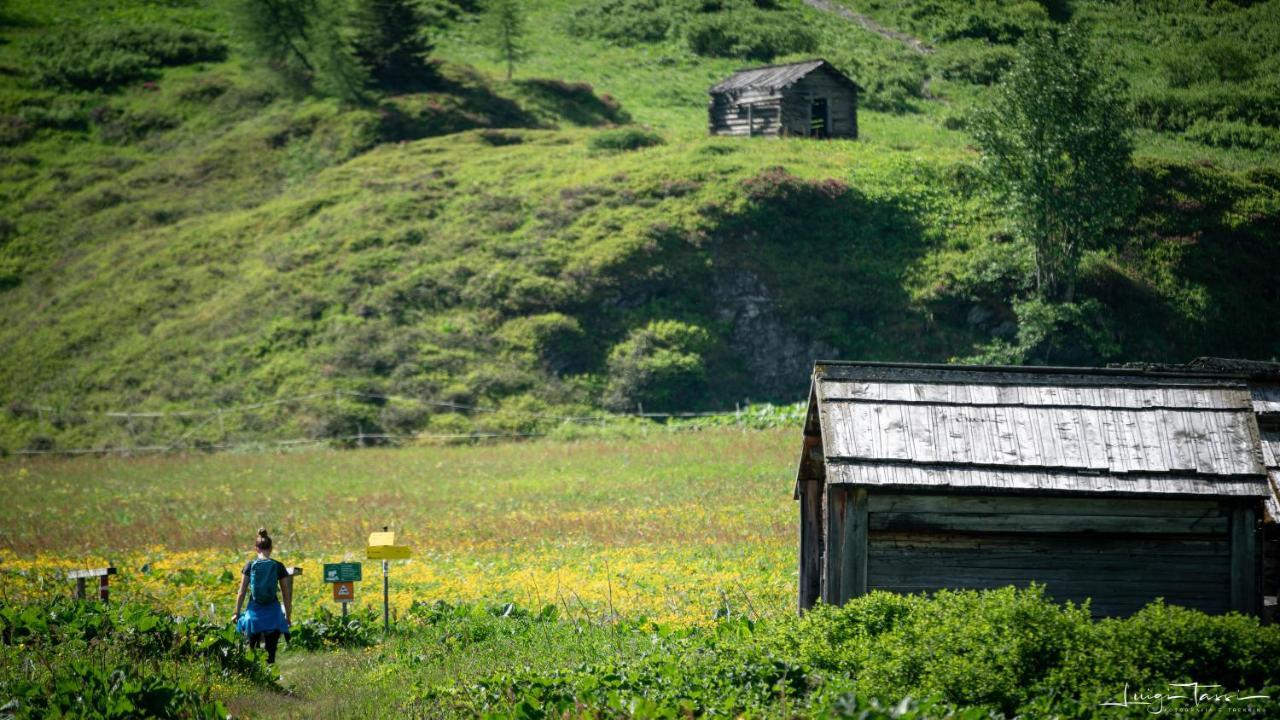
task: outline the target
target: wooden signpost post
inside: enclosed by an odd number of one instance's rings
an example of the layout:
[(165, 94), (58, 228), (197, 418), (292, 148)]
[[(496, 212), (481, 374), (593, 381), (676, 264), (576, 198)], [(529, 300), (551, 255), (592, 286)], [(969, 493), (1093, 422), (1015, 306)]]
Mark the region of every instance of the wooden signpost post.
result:
[(368, 559), (378, 559), (382, 561), (384, 605), (384, 630), (389, 632), (389, 561), (395, 559), (408, 559), (411, 555), (411, 550), (406, 546), (395, 545), (395, 533), (390, 531), (388, 526), (384, 526), (383, 531), (371, 533), (368, 540), (367, 555)]
[(348, 604), (354, 601), (354, 583), (362, 580), (362, 564), (357, 562), (345, 562), (341, 563), (325, 563), (324, 568), (324, 581), (333, 585), (333, 600), (342, 604), (342, 616), (346, 617), (348, 613)]

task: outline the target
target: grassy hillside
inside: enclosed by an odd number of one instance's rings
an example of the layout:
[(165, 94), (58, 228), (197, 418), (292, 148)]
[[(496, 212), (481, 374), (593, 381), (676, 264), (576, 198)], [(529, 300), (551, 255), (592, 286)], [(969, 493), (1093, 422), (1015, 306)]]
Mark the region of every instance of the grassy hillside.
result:
[[(1280, 262), (1280, 179), (1274, 37), (1280, 32), (1280, 3), (1184, 3), (1156, 14), (1140, 3), (843, 3), (937, 51), (928, 54), (806, 3), (527, 2), (530, 54), (509, 83), (465, 10), (435, 36), (438, 69), (429, 86), (355, 106), (294, 94), (244, 56), (222, 6), (191, 2), (11, 2), (0, 13), (0, 401), (0, 449), (209, 444), (236, 439), (415, 433), (528, 432), (597, 409), (689, 410), (800, 396), (813, 357), (1085, 363), (1138, 359), (1180, 361), (1203, 353), (1268, 358), (1280, 353), (1280, 293), (1270, 271)], [(964, 125), (1027, 31), (1068, 18), (1085, 23), (1132, 87), (1140, 131), (1135, 171), (1144, 193), (1128, 230), (1085, 258), (1082, 301), (1065, 308), (1028, 302), (1029, 250), (1010, 238), (1000, 209), (986, 196)], [(705, 88), (738, 66), (812, 56), (825, 55), (868, 88), (858, 142), (705, 138)], [(198, 409), (241, 408), (218, 415), (118, 418), (105, 411)]]

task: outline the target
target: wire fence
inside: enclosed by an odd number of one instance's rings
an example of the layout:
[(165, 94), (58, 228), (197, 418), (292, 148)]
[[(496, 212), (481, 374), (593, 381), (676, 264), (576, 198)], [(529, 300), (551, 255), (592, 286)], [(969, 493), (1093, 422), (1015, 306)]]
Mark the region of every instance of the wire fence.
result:
[[(745, 417), (758, 419), (772, 413), (791, 420), (803, 413), (801, 404), (776, 406), (769, 404), (714, 411), (646, 412), (642, 406), (629, 413), (566, 414), (508, 407), (487, 407), (472, 404), (340, 389), (236, 405), (158, 410), (126, 409), (88, 410), (32, 404), (23, 406), (35, 414), (39, 427), (51, 429), (40, 440), (11, 453), (24, 456), (139, 455), (197, 451), (271, 450), (323, 446), (366, 447), (428, 442), (455, 443), (543, 438), (566, 426), (608, 427), (634, 420), (649, 420), (668, 429), (694, 429), (698, 418), (720, 418), (723, 425), (742, 424)], [(398, 405), (466, 418), (464, 424), (481, 426), (470, 431), (391, 431), (375, 419), (367, 433), (361, 420), (332, 421), (336, 418), (369, 416), (373, 411)], [(111, 438), (93, 447), (55, 447), (52, 438), (70, 428), (89, 428), (88, 435)], [(288, 430), (307, 425), (305, 433), (290, 435)], [(275, 418), (263, 419), (261, 412), (275, 412)], [(672, 421), (695, 421), (675, 428)]]

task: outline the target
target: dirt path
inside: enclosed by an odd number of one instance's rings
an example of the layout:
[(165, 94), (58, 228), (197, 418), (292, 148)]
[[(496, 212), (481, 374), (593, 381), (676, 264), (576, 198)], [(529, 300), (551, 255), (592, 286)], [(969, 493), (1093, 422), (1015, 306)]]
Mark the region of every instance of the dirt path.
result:
[(921, 55), (928, 55), (933, 53), (935, 49), (923, 41), (907, 34), (884, 26), (867, 16), (853, 11), (830, 0), (803, 0), (806, 4), (818, 10), (834, 14), (857, 24), (869, 31), (891, 40), (900, 42)]

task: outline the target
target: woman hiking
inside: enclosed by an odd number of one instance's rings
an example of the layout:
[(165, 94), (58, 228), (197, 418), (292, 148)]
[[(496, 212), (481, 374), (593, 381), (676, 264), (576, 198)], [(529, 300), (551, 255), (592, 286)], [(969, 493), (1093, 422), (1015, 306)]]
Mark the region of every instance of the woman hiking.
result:
[[(242, 571), (242, 577), (236, 602), (235, 622), (238, 631), (249, 638), (250, 648), (256, 650), (260, 643), (264, 645), (268, 655), (268, 663), (274, 665), (280, 634), (288, 635), (291, 620), (292, 592), (291, 580), (284, 565), (278, 561), (271, 559), (272, 541), (266, 529), (259, 529), (255, 545), (258, 557), (247, 562)], [(246, 593), (250, 599), (245, 607)]]

